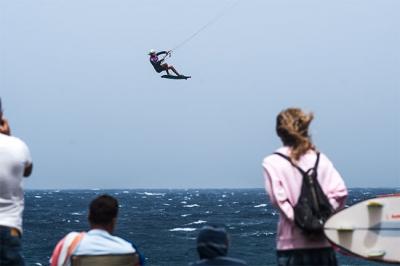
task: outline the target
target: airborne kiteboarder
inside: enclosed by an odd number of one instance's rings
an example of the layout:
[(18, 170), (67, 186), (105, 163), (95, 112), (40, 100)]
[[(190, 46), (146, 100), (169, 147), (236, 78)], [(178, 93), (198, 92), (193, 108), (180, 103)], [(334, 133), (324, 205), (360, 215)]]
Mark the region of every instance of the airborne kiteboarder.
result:
[[(177, 70), (173, 66), (166, 63), (164, 61), (167, 56), (171, 56), (171, 51), (165, 51), (157, 52), (153, 49), (151, 49), (148, 55), (150, 56), (149, 60), (152, 65), (157, 73), (161, 73), (162, 71), (166, 71), (168, 75), (164, 75), (161, 77), (165, 78), (174, 79), (186, 79), (190, 78), (190, 76), (186, 76), (179, 74)], [(171, 70), (177, 75), (171, 75), (169, 71), (170, 70)], [(164, 57), (160, 59), (159, 56), (165, 54), (165, 56)]]
[[(150, 62), (153, 66), (157, 73), (161, 73), (162, 71), (166, 71), (167, 75), (160, 76), (163, 78), (174, 79), (187, 79), (192, 77), (179, 74), (173, 66), (168, 64), (164, 62), (167, 56), (171, 56), (172, 51), (176, 51), (180, 47), (187, 43), (203, 31), (216, 22), (225, 15), (228, 11), (232, 9), (238, 4), (240, 0), (235, 0), (231, 5), (226, 7), (211, 20), (192, 34), (187, 38), (177, 45), (171, 50), (167, 51), (156, 52), (155, 50), (151, 49), (148, 55), (150, 56)], [(172, 70), (176, 75), (170, 75), (169, 70)], [(162, 55), (165, 54), (164, 58), (159, 59), (158, 55)]]

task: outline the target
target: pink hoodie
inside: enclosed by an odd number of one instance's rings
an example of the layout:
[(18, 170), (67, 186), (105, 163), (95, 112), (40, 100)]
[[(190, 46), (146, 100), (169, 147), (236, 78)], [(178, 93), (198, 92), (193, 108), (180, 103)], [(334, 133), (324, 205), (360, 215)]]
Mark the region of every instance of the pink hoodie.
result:
[[(301, 230), (294, 223), (294, 213), (293, 208), (299, 199), (302, 182), (302, 176), (299, 171), (295, 168), (286, 160), (278, 155), (273, 154), (266, 157), (263, 161), (263, 166), (266, 190), (273, 205), (279, 208), (280, 212), (280, 217), (277, 232), (277, 250), (302, 249), (330, 247), (329, 243), (325, 238), (313, 239), (307, 238)], [(332, 206), (336, 211), (344, 206), (347, 195), (347, 190), (343, 180), (331, 162), (325, 155), (321, 153), (317, 171), (319, 184), (327, 196)], [(303, 155), (296, 164), (304, 170), (314, 167), (316, 159), (316, 152), (310, 151)], [(288, 147), (282, 147), (276, 151), (289, 156), (290, 150)]]

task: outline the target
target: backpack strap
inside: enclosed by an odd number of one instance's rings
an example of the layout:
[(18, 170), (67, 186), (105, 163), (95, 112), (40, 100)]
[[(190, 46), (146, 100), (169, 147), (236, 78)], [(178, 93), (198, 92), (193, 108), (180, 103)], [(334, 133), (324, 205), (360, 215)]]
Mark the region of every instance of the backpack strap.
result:
[(274, 154), (278, 155), (290, 162), (292, 166), (299, 170), (303, 175), (307, 173), (306, 172), (293, 162), (291, 158), (288, 156), (278, 152), (274, 152)]
[(320, 157), (320, 153), (318, 152), (316, 152), (317, 158), (314, 167), (309, 169), (310, 170), (305, 171), (293, 162), (291, 158), (288, 156), (278, 152), (274, 152), (274, 154), (278, 155), (287, 160), (291, 163), (292, 167), (293, 166), (300, 171), (302, 175), (303, 175), (307, 174), (313, 170), (316, 172), (319, 163)]
[(320, 154), (321, 153), (317, 152), (316, 151), (317, 157), (314, 168), (315, 169), (319, 168), (318, 167), (319, 162), (320, 158)]

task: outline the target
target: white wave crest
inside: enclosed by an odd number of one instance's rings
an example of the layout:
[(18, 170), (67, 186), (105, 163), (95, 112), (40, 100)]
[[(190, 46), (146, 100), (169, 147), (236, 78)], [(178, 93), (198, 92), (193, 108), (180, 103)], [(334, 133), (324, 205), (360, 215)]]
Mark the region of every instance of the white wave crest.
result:
[(185, 224), (187, 225), (202, 224), (206, 223), (208, 222), (203, 220), (199, 220), (191, 223)]
[(254, 208), (266, 207), (268, 205), (266, 204), (261, 204), (254, 206)]
[(193, 204), (189, 205), (184, 205), (183, 207), (189, 208), (196, 207), (200, 207), (200, 205), (196, 204)]
[(149, 196), (163, 196), (167, 193), (159, 193), (145, 192), (143, 193), (137, 192), (137, 194)]
[(194, 231), (197, 229), (195, 228), (175, 228), (168, 230), (172, 232), (180, 231), (189, 232)]

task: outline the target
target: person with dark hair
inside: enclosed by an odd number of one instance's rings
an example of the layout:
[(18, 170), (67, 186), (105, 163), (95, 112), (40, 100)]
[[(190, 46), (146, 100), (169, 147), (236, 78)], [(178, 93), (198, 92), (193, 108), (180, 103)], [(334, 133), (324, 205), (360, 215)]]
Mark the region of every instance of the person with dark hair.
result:
[(98, 227), (108, 227), (115, 224), (118, 213), (118, 201), (114, 198), (108, 195), (102, 195), (97, 198), (90, 203), (89, 210), (89, 215), (88, 219), (91, 225), (91, 228)]
[(72, 232), (67, 235), (60, 241), (59, 241), (54, 250), (50, 261), (52, 266), (70, 265), (71, 257), (73, 256), (92, 255), (106, 255), (129, 254), (137, 254), (139, 259), (136, 265), (143, 265), (144, 261), (137, 249), (133, 244), (121, 238), (112, 235), (116, 224), (119, 206), (117, 199), (108, 195), (101, 195), (96, 198), (90, 203), (88, 219), (90, 226), (90, 230), (86, 233), (82, 233)]
[(8, 121), (3, 115), (2, 103), (0, 98), (0, 266), (17, 266), (24, 265), (24, 260), (21, 253), (22, 222), (24, 207), (24, 194), (22, 185), (23, 177), (28, 177), (31, 175), (33, 166), (29, 148), (22, 140), (11, 135), (10, 125)]
[(302, 192), (303, 175), (299, 169), (306, 173), (312, 170), (313, 175), (330, 207), (333, 212), (343, 207), (347, 196), (347, 191), (344, 181), (327, 156), (317, 151), (309, 133), (309, 126), (313, 119), (313, 114), (304, 112), (298, 108), (289, 108), (279, 113), (276, 122), (276, 131), (283, 144), (276, 152), (266, 157), (262, 162), (264, 173), (266, 190), (269, 195), (272, 204), (278, 208), (280, 214), (277, 232), (277, 265), (282, 266), (298, 265), (317, 266), (337, 265), (336, 254), (322, 232), (316, 234), (308, 233), (295, 223), (295, 209)]
[(229, 242), (228, 235), (224, 227), (220, 227), (211, 225), (207, 225), (202, 228), (197, 238), (197, 250), (200, 260), (188, 265), (193, 266), (221, 265), (230, 265), (234, 266), (247, 265), (244, 261), (238, 259), (232, 258), (227, 256), (229, 246)]

